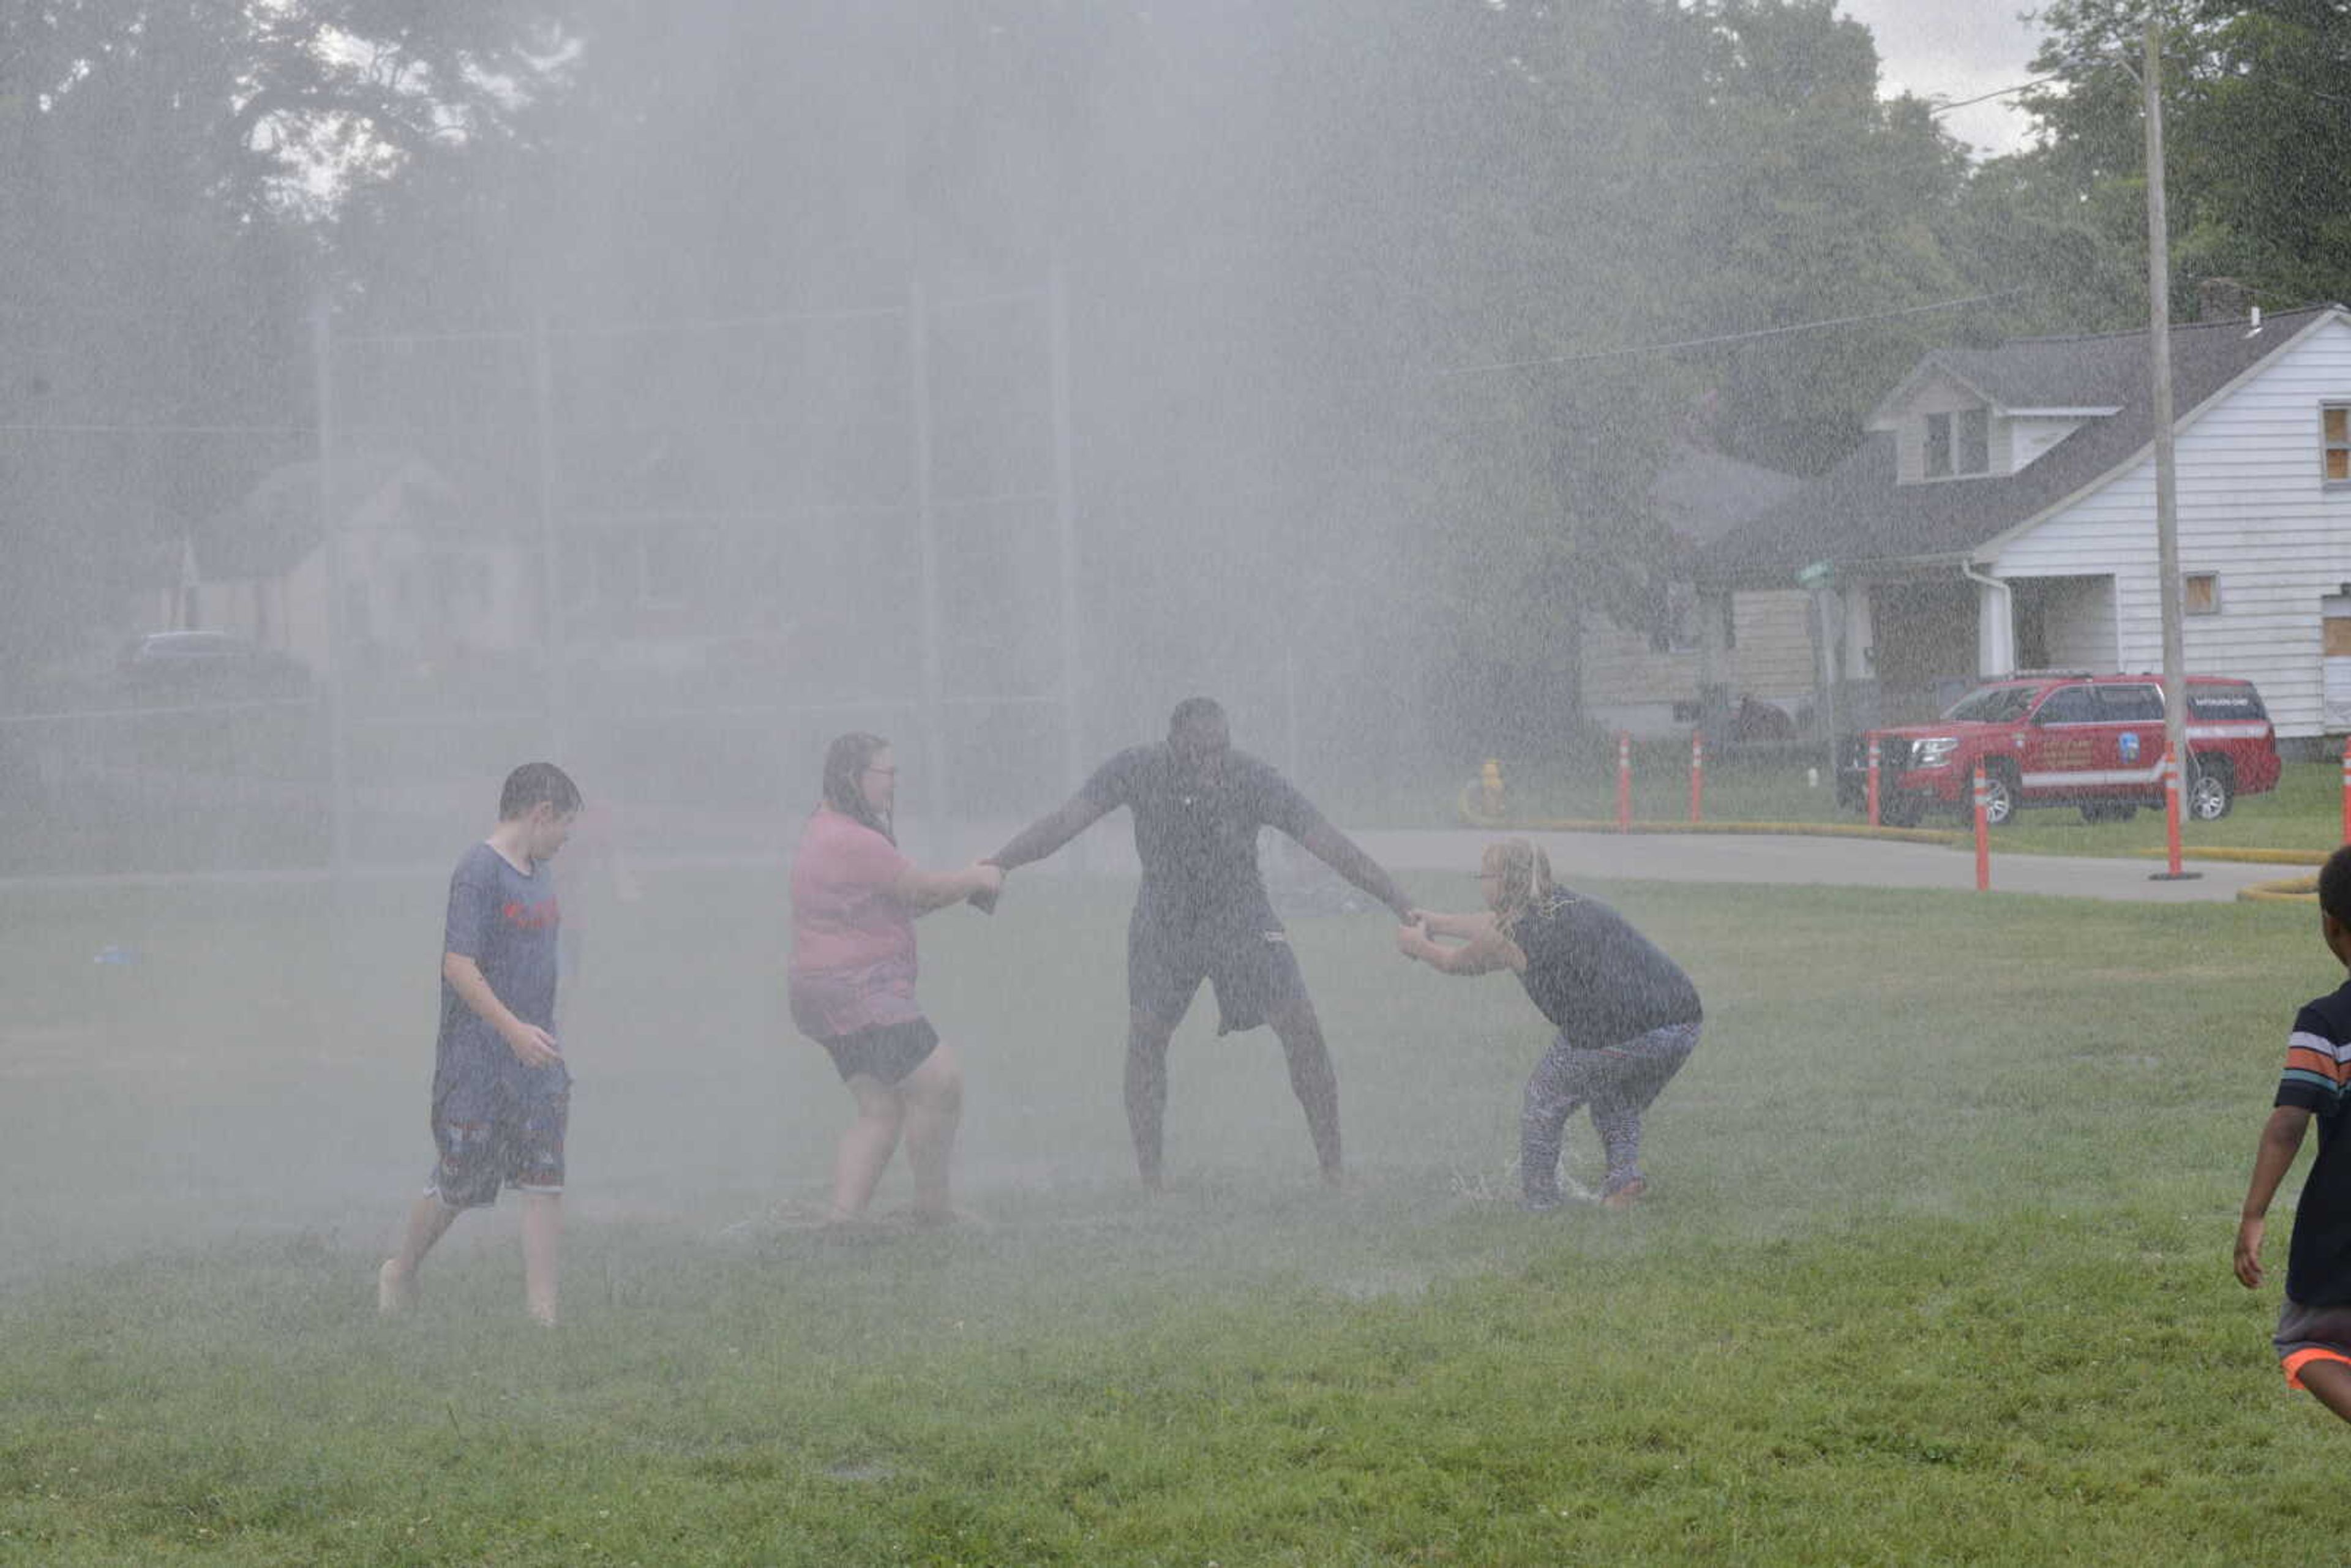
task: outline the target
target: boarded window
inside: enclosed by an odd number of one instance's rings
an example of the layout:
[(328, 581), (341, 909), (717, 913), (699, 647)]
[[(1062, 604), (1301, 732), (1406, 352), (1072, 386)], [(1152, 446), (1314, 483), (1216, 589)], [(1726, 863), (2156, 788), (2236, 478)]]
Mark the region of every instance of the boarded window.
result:
[(2208, 615), (2220, 613), (2220, 604), (2217, 573), (2189, 573), (2182, 577), (2182, 612), (2189, 615)]
[(2330, 403), (2322, 405), (2323, 476), (2327, 481), (2351, 481), (2351, 403)]
[(2351, 616), (2328, 616), (2322, 622), (2324, 629), (2324, 655), (2329, 657), (2351, 657)]

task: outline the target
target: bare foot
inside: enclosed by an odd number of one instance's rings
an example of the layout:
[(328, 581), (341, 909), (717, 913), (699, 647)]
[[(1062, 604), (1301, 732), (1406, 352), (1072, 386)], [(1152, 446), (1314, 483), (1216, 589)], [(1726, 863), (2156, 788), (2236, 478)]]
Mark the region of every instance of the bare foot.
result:
[(1634, 1207), (1646, 1191), (1646, 1180), (1636, 1176), (1614, 1190), (1604, 1195), (1600, 1200), (1602, 1207), (1614, 1209), (1623, 1209)]
[(380, 1314), (386, 1316), (402, 1315), (413, 1309), (418, 1300), (418, 1286), (413, 1274), (401, 1274), (397, 1269), (397, 1260), (388, 1260), (380, 1267), (378, 1278), (378, 1306)]
[(558, 1312), (554, 1303), (530, 1303), (528, 1308), (529, 1316), (537, 1325), (546, 1328), (558, 1327), (559, 1321)]

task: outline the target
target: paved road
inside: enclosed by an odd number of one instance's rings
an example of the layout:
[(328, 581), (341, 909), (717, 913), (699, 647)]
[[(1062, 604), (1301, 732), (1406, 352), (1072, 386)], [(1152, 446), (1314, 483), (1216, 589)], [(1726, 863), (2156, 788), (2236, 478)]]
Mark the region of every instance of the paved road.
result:
[[(1971, 848), (1855, 839), (1800, 836), (1551, 833), (1529, 835), (1543, 845), (1562, 882), (1580, 876), (1649, 880), (1973, 890), (1974, 861)], [(2189, 861), (2195, 880), (2174, 883), (2149, 879), (2165, 869), (2162, 860), (2100, 859), (2001, 852), (1995, 836), (1990, 877), (1992, 892), (2177, 903), (2232, 900), (2244, 886), (2304, 874), (2300, 867)], [(1395, 869), (1474, 871), (1484, 842), (1497, 835), (1469, 830), (1365, 832), (1355, 836), (1368, 852)]]
[[(1596, 833), (1530, 834), (1545, 847), (1560, 877), (1804, 885), (1845, 885), (1973, 891), (1974, 865), (1970, 848), (1812, 836), (1634, 834)], [(1993, 893), (2178, 903), (2231, 901), (2245, 886), (2306, 874), (2305, 867), (2190, 861), (2196, 879), (2177, 883), (2150, 880), (2161, 860), (2080, 858), (2000, 852), (1995, 835), (1991, 880)], [(1484, 843), (1501, 834), (1458, 829), (1350, 831), (1373, 857), (1398, 871), (1475, 872)], [(1133, 876), (1137, 870), (1127, 821), (1122, 814), (1024, 876), (1086, 873)], [(292, 871), (142, 875), (0, 878), (0, 894), (74, 886), (225, 882), (309, 883), (324, 881), (323, 869)], [(962, 822), (941, 833), (913, 824), (904, 846), (923, 864), (955, 864), (995, 850), (1019, 824)], [(1343, 887), (1279, 834), (1268, 832), (1263, 839), (1269, 880), (1280, 898), (1285, 882), (1336, 894)], [(642, 857), (646, 871), (671, 865), (749, 864), (781, 867), (773, 851), (720, 857)], [(444, 879), (444, 864), (422, 862), (357, 868), (362, 878)]]

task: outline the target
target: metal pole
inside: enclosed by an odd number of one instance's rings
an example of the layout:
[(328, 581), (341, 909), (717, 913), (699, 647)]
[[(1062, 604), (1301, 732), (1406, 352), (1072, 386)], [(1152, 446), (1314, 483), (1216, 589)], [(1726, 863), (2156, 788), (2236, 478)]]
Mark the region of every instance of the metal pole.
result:
[(533, 323), (533, 394), (538, 471), (538, 528), (541, 556), (541, 589), (545, 620), (543, 637), (549, 665), (546, 696), (549, 752), (559, 765), (570, 766), (568, 651), (562, 597), (556, 492), (557, 464), (550, 340), (547, 318), (543, 309), (535, 313)]
[(2142, 81), (2145, 104), (2149, 272), (2149, 367), (2155, 428), (2155, 476), (2166, 746), (2176, 765), (2193, 768), (2185, 733), (2184, 646), (2178, 535), (2174, 402), (2170, 363), (2168, 237), (2160, 83), (2160, 25), (2152, 8), (2145, 28)]
[(1055, 507), (1060, 572), (1060, 622), (1061, 695), (1064, 718), (1063, 754), (1064, 788), (1075, 789), (1083, 777), (1083, 737), (1079, 689), (1081, 650), (1080, 605), (1081, 583), (1074, 496), (1073, 426), (1066, 274), (1060, 243), (1052, 246), (1049, 273), (1049, 324), (1054, 456)]
[(927, 802), (935, 842), (946, 821), (949, 794), (943, 721), (943, 643), (939, 555), (933, 490), (933, 413), (929, 371), (929, 322), (926, 293), (919, 279), (909, 285), (908, 329), (921, 614), (921, 707), (925, 735), (925, 787), (921, 798)]
[(1293, 783), (1301, 783), (1302, 779), (1302, 754), (1301, 744), (1299, 686), (1294, 643), (1286, 634), (1283, 648), (1283, 696), (1285, 728), (1285, 769)]
[(326, 685), (329, 716), (330, 844), (330, 888), (339, 901), (349, 890), (350, 864), (350, 820), (348, 704), (347, 571), (341, 515), (335, 502), (335, 409), (333, 392), (331, 306), (323, 294), (314, 305), (311, 327), (316, 411), (319, 524), (326, 548), (328, 585)]

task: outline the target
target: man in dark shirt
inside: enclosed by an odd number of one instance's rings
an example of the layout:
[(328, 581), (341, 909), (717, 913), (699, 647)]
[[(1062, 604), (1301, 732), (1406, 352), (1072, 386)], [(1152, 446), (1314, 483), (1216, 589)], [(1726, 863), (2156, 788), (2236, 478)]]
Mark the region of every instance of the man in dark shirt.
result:
[(1269, 764), (1231, 748), (1226, 716), (1214, 700), (1196, 696), (1177, 706), (1165, 744), (1129, 748), (1105, 762), (1069, 802), (1020, 832), (988, 860), (1007, 872), (1050, 855), (1104, 814), (1123, 805), (1133, 811), (1142, 880), (1128, 939), (1130, 1019), (1124, 1098), (1141, 1178), (1153, 1190), (1160, 1186), (1169, 1040), (1205, 977), (1216, 990), (1221, 1034), (1270, 1023), (1280, 1039), (1325, 1179), (1341, 1177), (1342, 1155), (1335, 1075), (1313, 1005), (1258, 870), (1257, 841), (1260, 827), (1277, 827), (1371, 897), (1405, 917), (1410, 904), (1388, 873), (1336, 829)]

